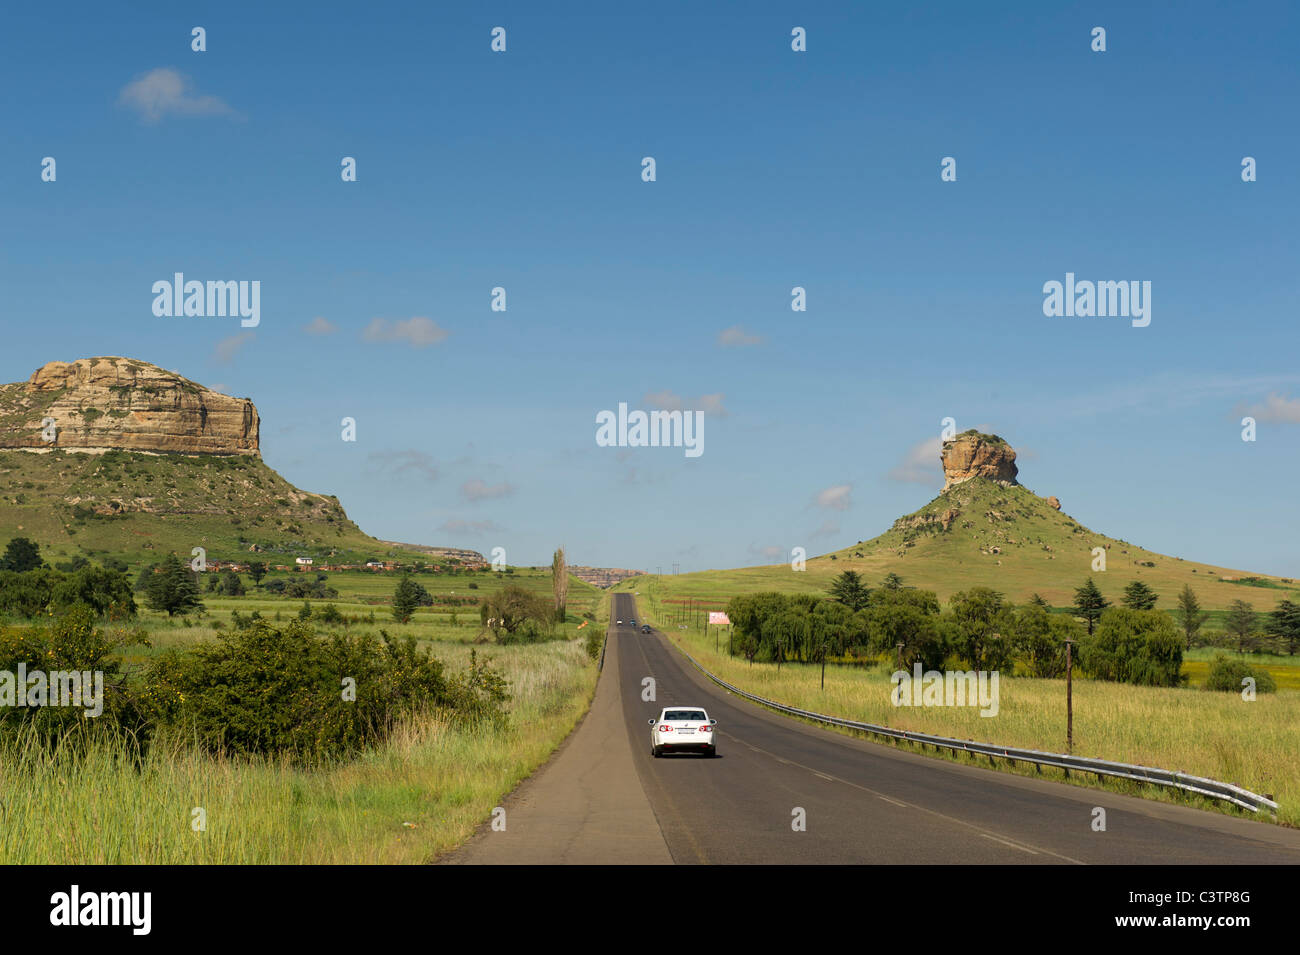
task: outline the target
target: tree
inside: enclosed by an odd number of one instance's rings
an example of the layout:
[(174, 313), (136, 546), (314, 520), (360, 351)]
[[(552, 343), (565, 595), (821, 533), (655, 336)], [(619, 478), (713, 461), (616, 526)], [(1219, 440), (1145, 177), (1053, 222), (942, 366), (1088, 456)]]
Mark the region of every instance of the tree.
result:
[(1178, 598), (1178, 606), (1175, 614), (1184, 633), (1187, 649), (1191, 648), (1192, 642), (1208, 615), (1201, 611), (1198, 599), (1189, 585), (1185, 585)]
[(1134, 580), (1126, 586), (1121, 600), (1124, 606), (1131, 609), (1144, 610), (1153, 610), (1159, 596), (1147, 585), (1141, 581)]
[(888, 590), (898, 590), (902, 588), (903, 584), (903, 579), (895, 573), (891, 572), (886, 574), (882, 582), (882, 586)]
[(146, 592), (146, 604), (150, 609), (167, 612), (169, 616), (203, 610), (196, 575), (174, 554), (170, 554), (162, 561), (159, 572), (152, 574), (148, 582)]
[(1300, 605), (1287, 600), (1282, 600), (1277, 607), (1269, 615), (1267, 629), (1270, 634), (1276, 637), (1286, 645), (1290, 655), (1294, 655), (1300, 642)]
[(951, 616), (949, 622), (953, 630), (958, 650), (971, 667), (978, 672), (988, 669), (997, 670), (1010, 661), (1010, 641), (1002, 636), (1009, 622), (1008, 608), (1004, 606), (1002, 595), (986, 587), (975, 587), (965, 592), (958, 592), (950, 598)]
[(559, 548), (554, 552), (552, 565), (553, 587), (555, 602), (555, 617), (557, 622), (564, 623), (566, 619), (567, 589), (568, 582), (567, 566), (563, 548)]
[(871, 592), (864, 584), (860, 576), (856, 571), (846, 570), (834, 579), (830, 585), (829, 592), (834, 599), (855, 611), (863, 608), (867, 603)]
[(261, 581), (267, 575), (267, 565), (263, 562), (255, 561), (248, 564), (248, 573), (253, 580), (255, 587), (260, 585)]
[(222, 572), (220, 583), (221, 592), (228, 596), (242, 596), (247, 592), (239, 575), (229, 570)]
[(1035, 592), (1029, 599), (1029, 604), (1043, 609), (1044, 610), (1050, 610), (1050, 605), (1039, 593)]
[(156, 567), (154, 564), (145, 564), (141, 569), (134, 585), (134, 590), (139, 593), (146, 592), (154, 574)]
[(18, 572), (24, 572), (40, 568), (44, 562), (41, 557), (38, 545), (26, 537), (17, 537), (10, 540), (3, 555), (0, 559), (0, 570), (8, 570)]
[(1062, 614), (1053, 614), (1038, 604), (1032, 602), (1014, 612), (1009, 622), (1009, 629), (1014, 649), (1027, 661), (1032, 676), (1043, 678), (1057, 678), (1065, 673), (1065, 643), (1067, 639), (1077, 640), (1080, 634), (1080, 627), (1072, 617)]
[(1123, 607), (1111, 607), (1103, 613), (1094, 634), (1081, 641), (1079, 659), (1080, 668), (1093, 678), (1151, 686), (1178, 686), (1184, 681), (1181, 675), (1183, 640), (1169, 615), (1155, 610), (1139, 610)]
[(1257, 630), (1257, 617), (1252, 605), (1246, 601), (1238, 599), (1231, 603), (1225, 617), (1225, 629), (1228, 635), (1236, 638), (1239, 652), (1245, 653), (1248, 648), (1253, 649)]
[(92, 564), (84, 567), (54, 586), (51, 603), (58, 608), (69, 608), (77, 604), (83, 604), (89, 607), (96, 616), (135, 617), (137, 610), (130, 583), (126, 575), (118, 571), (99, 567)]
[(1095, 625), (1104, 611), (1110, 604), (1103, 596), (1090, 576), (1085, 584), (1076, 590), (1074, 607), (1078, 615), (1086, 618), (1089, 636), (1093, 634)]
[(865, 611), (870, 641), (869, 646), (873, 651), (901, 657), (902, 667), (909, 670), (918, 662), (926, 669), (935, 669), (941, 666), (948, 649), (940, 626), (938, 597), (931, 591), (882, 589), (873, 593)]
[(396, 586), (392, 603), (392, 615), (395, 620), (401, 623), (408, 622), (421, 602), (422, 594), (428, 595), (421, 585), (408, 575), (403, 575)]
[(503, 629), (512, 636), (529, 621), (545, 626), (553, 620), (553, 611), (545, 597), (515, 584), (508, 584), (499, 591), (491, 595), (484, 601), (481, 612), (486, 620), (496, 620), (493, 630)]

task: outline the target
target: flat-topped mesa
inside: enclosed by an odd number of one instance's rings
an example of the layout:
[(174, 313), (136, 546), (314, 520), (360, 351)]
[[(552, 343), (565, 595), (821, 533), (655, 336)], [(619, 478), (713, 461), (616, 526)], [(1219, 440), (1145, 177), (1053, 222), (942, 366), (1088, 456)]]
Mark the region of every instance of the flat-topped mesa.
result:
[(1003, 439), (996, 435), (983, 434), (973, 429), (962, 433), (943, 443), (941, 457), (946, 480), (943, 491), (972, 478), (981, 477), (1006, 485), (1015, 485), (1018, 469), (1015, 463), (1016, 453)]
[(70, 362), (50, 362), (38, 369), (27, 382), (0, 386), (0, 448), (127, 450), (186, 454), (259, 455), (259, 416), (252, 400), (229, 397), (147, 362), (118, 357), (95, 357)]

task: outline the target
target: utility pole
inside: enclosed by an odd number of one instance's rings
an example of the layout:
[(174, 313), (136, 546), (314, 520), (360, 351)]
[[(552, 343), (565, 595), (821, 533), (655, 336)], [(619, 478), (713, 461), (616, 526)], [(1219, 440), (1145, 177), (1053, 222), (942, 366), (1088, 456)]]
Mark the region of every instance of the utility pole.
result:
[(1067, 656), (1067, 754), (1072, 754), (1072, 648), (1075, 642), (1069, 638), (1065, 640)]

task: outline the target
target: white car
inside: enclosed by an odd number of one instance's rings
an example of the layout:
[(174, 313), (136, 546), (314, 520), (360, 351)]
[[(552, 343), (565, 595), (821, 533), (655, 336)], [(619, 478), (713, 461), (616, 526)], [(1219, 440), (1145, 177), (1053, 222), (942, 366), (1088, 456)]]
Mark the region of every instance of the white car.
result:
[(710, 757), (717, 756), (716, 737), (716, 720), (710, 719), (704, 709), (691, 706), (665, 707), (659, 718), (650, 719), (651, 751), (653, 756), (657, 758), (668, 752), (696, 751)]
[(616, 621), (618, 626), (622, 626), (624, 621), (620, 619)]

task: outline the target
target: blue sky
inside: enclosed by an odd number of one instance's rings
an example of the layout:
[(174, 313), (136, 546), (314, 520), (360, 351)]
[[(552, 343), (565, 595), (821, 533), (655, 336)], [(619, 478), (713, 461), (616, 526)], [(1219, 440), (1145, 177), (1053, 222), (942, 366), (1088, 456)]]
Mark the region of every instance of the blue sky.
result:
[[(258, 403), (264, 459), (301, 488), (336, 495), (364, 530), (384, 538), (506, 551), (510, 563), (543, 564), (561, 543), (574, 563), (688, 570), (776, 562), (800, 545), (817, 554), (873, 536), (937, 492), (940, 419), (998, 432), (1020, 450), (1020, 480), (1093, 529), (1166, 553), (1253, 570), (1300, 576), (1294, 489), (1300, 466), (1300, 366), (1297, 362), (1297, 11), (1289, 4), (659, 4), (616, 16), (607, 4), (322, 4), (278, 10), (243, 4), (77, 4), (11, 10), (0, 38), (4, 140), (0, 153), (1, 381), (23, 380), (43, 362), (109, 354), (141, 358)], [(705, 454), (690, 460), (678, 448), (597, 448), (595, 415), (618, 406), (705, 408)], [(261, 281), (261, 325), (244, 330), (234, 318), (156, 318), (151, 285), (180, 271), (189, 278)], [(1044, 317), (1042, 285), (1069, 271), (1082, 279), (1151, 281), (1152, 320)], [(1258, 417), (1258, 441), (1242, 442), (1240, 418)], [(356, 157), (358, 182), (340, 181), (341, 157)], [(1259, 181), (1241, 182), (1242, 157), (1256, 157)], [(492, 27), (506, 27), (507, 52), (490, 51)], [(939, 181), (944, 156), (957, 159), (957, 182)], [(191, 27), (207, 29), (207, 52), (191, 51)], [(792, 27), (807, 29), (807, 52), (790, 50)], [(1092, 27), (1107, 29), (1107, 52), (1090, 50)], [(807, 312), (790, 310), (792, 287), (807, 289)], [(357, 419), (357, 442), (340, 440), (342, 417)], [(490, 311), (493, 287), (507, 289), (507, 312)], [(656, 158), (657, 182), (641, 181), (643, 156)], [(57, 181), (40, 181), (44, 156), (57, 159)], [(396, 340), (367, 340), (377, 318)]]

